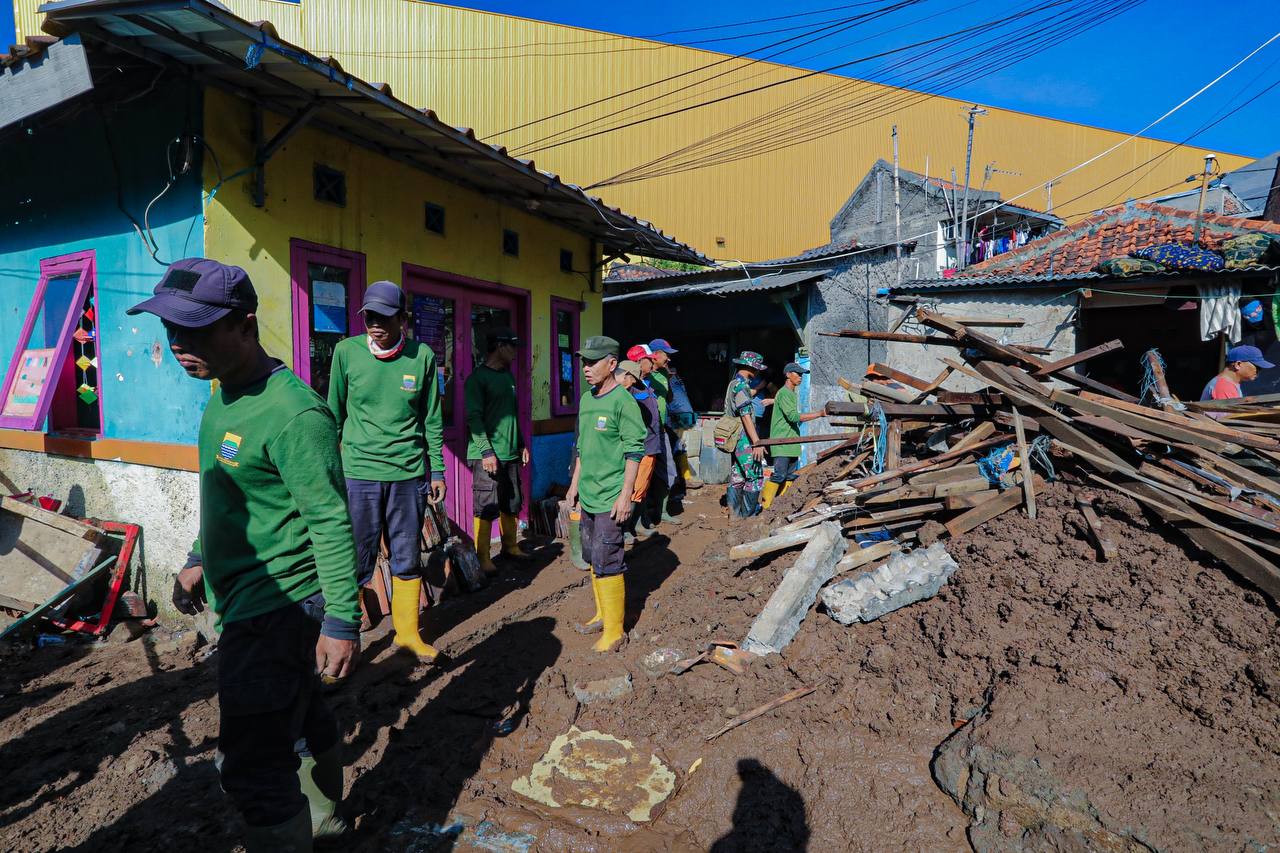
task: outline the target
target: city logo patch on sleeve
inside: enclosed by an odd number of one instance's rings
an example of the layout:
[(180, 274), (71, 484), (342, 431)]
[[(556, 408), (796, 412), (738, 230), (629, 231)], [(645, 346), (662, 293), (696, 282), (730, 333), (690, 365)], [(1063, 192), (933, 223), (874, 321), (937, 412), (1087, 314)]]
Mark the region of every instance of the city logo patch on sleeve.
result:
[(402, 375), (402, 390), (407, 391), (413, 391), (417, 389), (416, 378), (414, 375)]
[(595, 429), (598, 431), (605, 431), (608, 426), (608, 418), (604, 415), (599, 415), (596, 420)]
[(239, 451), (242, 437), (230, 432), (226, 432), (220, 446), (217, 456), (218, 460), (232, 467), (238, 467), (238, 462), (235, 461)]

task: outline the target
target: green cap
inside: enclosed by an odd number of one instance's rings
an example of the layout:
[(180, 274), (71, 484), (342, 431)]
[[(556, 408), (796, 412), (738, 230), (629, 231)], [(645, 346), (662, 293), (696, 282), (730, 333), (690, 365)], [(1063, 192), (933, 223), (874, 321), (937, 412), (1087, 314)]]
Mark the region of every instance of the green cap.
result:
[(611, 355), (617, 357), (620, 347), (619, 342), (612, 338), (605, 336), (593, 336), (586, 339), (586, 340), (576, 354), (589, 361), (594, 362)]

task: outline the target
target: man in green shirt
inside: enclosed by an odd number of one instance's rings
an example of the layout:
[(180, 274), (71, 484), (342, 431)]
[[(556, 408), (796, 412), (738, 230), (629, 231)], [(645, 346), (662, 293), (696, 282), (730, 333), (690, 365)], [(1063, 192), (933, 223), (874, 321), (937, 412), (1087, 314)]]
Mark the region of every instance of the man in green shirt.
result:
[(582, 358), (583, 373), (591, 388), (583, 394), (579, 405), (576, 458), (565, 501), (570, 507), (581, 504), (581, 535), (584, 558), (591, 566), (596, 612), (583, 629), (588, 631), (596, 623), (601, 623), (601, 636), (593, 648), (600, 653), (611, 650), (623, 637), (625, 602), (625, 561), (623, 528), (632, 513), (632, 498), (639, 466), (644, 454), (645, 428), (638, 404), (616, 379), (619, 343), (610, 337), (589, 337), (577, 354)]
[(185, 259), (172, 264), (150, 298), (127, 312), (155, 314), (164, 322), (172, 354), (191, 378), (218, 381), (202, 417), (198, 440), (201, 527), (195, 557), (175, 580), (174, 604), (193, 615), (207, 597), (218, 616), (219, 766), (221, 784), (247, 821), (245, 845), (249, 851), (310, 851), (314, 837), (341, 833), (347, 827), (337, 812), (343, 789), (340, 730), (322, 695), (318, 674), (341, 680), (353, 669), (359, 650), (355, 555), (344, 495), (334, 419), (322, 399), (279, 361), (268, 356), (258, 340), (256, 292), (244, 270), (203, 259)]
[[(811, 371), (797, 363), (787, 363), (784, 369), (785, 383), (775, 396), (772, 409), (769, 435), (770, 439), (785, 438), (799, 438), (799, 424), (822, 417), (822, 413), (799, 413), (797, 392), (805, 374)], [(767, 510), (776, 496), (785, 492), (797, 476), (796, 471), (802, 448), (799, 443), (775, 445), (770, 448), (773, 459), (773, 473), (763, 487), (760, 505)]]
[(517, 393), (511, 367), (518, 353), (519, 340), (513, 330), (501, 326), (488, 334), (486, 359), (468, 377), (464, 387), (465, 409), (468, 432), (467, 459), (472, 476), (474, 539), (482, 570), (491, 575), (497, 571), (490, 554), (492, 523), (496, 519), (500, 521), (502, 555), (517, 560), (530, 560), (517, 543), (518, 518), (523, 502), (520, 487), (521, 468), (529, 464), (529, 450), (519, 430)]
[(343, 340), (334, 349), (328, 397), (341, 442), (343, 467), (359, 565), (358, 580), (362, 587), (371, 582), (384, 533), (387, 541), (392, 578), (391, 606), (395, 645), (424, 661), (442, 665), (448, 660), (421, 638), (419, 620), (421, 593), (420, 541), (429, 479), (431, 500), (438, 503), (446, 497), (442, 443), (443, 431), (435, 355), (425, 343), (409, 339), (405, 332), (405, 302), (403, 290), (389, 281), (378, 281), (367, 288), (361, 310), (368, 333)]

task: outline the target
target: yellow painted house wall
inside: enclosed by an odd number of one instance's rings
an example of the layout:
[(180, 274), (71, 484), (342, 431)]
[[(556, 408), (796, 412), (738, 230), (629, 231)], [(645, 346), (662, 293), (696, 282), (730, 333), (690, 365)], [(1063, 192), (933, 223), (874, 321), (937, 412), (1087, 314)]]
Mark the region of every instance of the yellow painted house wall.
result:
[[(397, 98), (418, 107), (431, 107), (447, 122), (472, 126), (481, 138), (513, 147), (545, 134), (600, 118), (615, 109), (636, 107), (629, 116), (646, 115), (639, 103), (714, 74), (732, 73), (675, 95), (664, 103), (678, 106), (794, 76), (796, 68), (738, 59), (522, 131), (502, 132), (529, 121), (716, 62), (722, 54), (501, 15), (407, 0), (222, 0), (241, 18), (272, 21), (281, 36), (320, 55), (334, 55), (346, 69), (367, 80), (390, 83)], [(813, 96), (834, 92), (837, 106), (879, 97), (894, 108), (892, 114), (766, 155), (676, 175), (600, 189), (602, 198), (718, 258), (756, 260), (788, 255), (828, 241), (828, 223), (878, 157), (891, 158), (891, 125), (899, 125), (902, 167), (935, 175), (964, 174), (966, 101), (909, 93), (833, 75), (818, 76), (530, 156), (541, 166), (585, 187), (741, 122), (749, 122)], [(1018, 203), (1041, 210), (1045, 205), (1044, 182), (1126, 138), (1125, 134), (988, 106), (989, 114), (980, 119), (974, 146), (975, 175), (988, 163), (1018, 175), (996, 174), (988, 185), (1008, 198), (1035, 188)], [(1201, 168), (1204, 149), (1184, 146), (1130, 186), (1140, 172), (1063, 206), (1066, 202), (1165, 152), (1172, 143), (1141, 138), (1064, 179), (1054, 189), (1055, 213), (1073, 221), (1102, 206), (1153, 195)], [(20, 32), (38, 33), (37, 0), (15, 0)], [(458, 51), (514, 45), (504, 58), (458, 58)], [(798, 113), (796, 125), (813, 125), (829, 117), (831, 106)], [(1253, 158), (1218, 153), (1223, 169), (1237, 168)], [(766, 141), (746, 134), (747, 147)]]
[[(586, 275), (560, 271), (560, 249), (573, 250), (576, 269), (587, 270), (593, 246), (587, 238), (319, 131), (302, 129), (277, 152), (266, 167), (266, 205), (254, 207), (247, 173), (218, 187), (217, 171), (205, 160), (205, 254), (210, 257), (243, 265), (260, 293), (261, 338), (268, 351), (293, 367), (293, 335), (290, 266), (291, 237), (366, 254), (367, 282), (384, 279), (401, 283), (403, 262), (531, 291), (532, 367), (532, 418), (550, 418), (550, 297), (555, 296), (588, 303), (581, 317), (581, 336), (600, 334), (601, 294), (590, 291)], [(247, 102), (216, 90), (205, 90), (205, 138), (220, 159), (224, 175), (231, 176), (252, 163), (252, 110)], [(318, 162), (346, 173), (347, 203), (343, 208), (313, 199), (313, 165)], [(424, 230), (424, 205), (427, 201), (446, 207), (446, 235), (440, 236)], [(503, 229), (513, 229), (520, 234), (520, 257), (507, 256), (500, 250)], [(285, 121), (267, 112), (263, 130), (270, 139)]]

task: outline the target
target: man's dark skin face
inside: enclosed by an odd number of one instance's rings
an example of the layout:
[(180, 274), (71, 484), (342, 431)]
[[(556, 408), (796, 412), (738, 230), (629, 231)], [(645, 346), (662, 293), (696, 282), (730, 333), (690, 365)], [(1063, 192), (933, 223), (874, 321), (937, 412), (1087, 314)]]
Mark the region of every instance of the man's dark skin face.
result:
[(193, 378), (208, 381), (216, 379), (227, 385), (240, 385), (258, 377), (269, 365), (269, 359), (258, 340), (256, 314), (233, 313), (205, 327), (190, 328), (163, 321), (169, 342), (170, 351), (187, 374)]
[(372, 311), (365, 311), (362, 315), (370, 338), (379, 348), (386, 349), (392, 347), (399, 342), (403, 334), (403, 325), (404, 315), (399, 314), (390, 316), (383, 315)]

